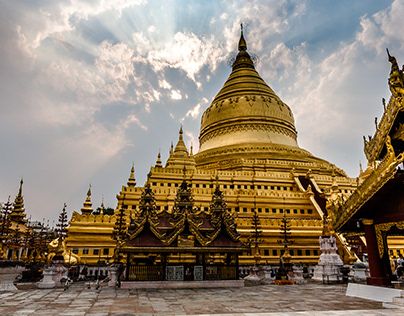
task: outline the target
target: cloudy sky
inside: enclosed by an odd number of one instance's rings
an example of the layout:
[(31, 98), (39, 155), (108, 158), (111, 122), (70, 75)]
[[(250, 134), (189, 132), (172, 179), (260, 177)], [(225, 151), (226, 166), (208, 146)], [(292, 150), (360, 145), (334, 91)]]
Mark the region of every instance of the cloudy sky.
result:
[(374, 134), (374, 117), (382, 114), (382, 97), (389, 98), (387, 79), (390, 67), (384, 50), (387, 46), (400, 63), (404, 63), (403, 1), (346, 0), (336, 1), (251, 1), (55, 0), (0, 0), (0, 202), (16, 195), (20, 178), (24, 177), (24, 193), (27, 212), (37, 219), (45, 217), (56, 218), (65, 201), (70, 212), (81, 207), (88, 185), (93, 184), (93, 205), (98, 206), (104, 196), (106, 206), (116, 207), (116, 195), (127, 179), (133, 161), (135, 165), (137, 182), (142, 184), (160, 149), (165, 163), (171, 141), (176, 142), (180, 125), (184, 127), (186, 142), (197, 150), (200, 116), (230, 73), (229, 60), (236, 53), (240, 21), (245, 24), (245, 35), (250, 51), (258, 56), (257, 68), (261, 75), (294, 112), (300, 146), (344, 169), (350, 176), (357, 177), (360, 161), (364, 163), (362, 135)]

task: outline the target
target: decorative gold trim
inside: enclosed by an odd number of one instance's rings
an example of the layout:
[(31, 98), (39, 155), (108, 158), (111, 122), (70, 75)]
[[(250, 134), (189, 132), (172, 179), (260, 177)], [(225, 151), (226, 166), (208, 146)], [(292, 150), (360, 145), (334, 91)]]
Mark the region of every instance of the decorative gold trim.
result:
[(404, 162), (404, 153), (400, 153), (397, 157), (391, 147), (391, 141), (389, 135), (386, 138), (387, 153), (382, 161), (374, 170), (360, 185), (349, 197), (345, 202), (335, 206), (335, 215), (336, 221), (334, 226), (336, 230), (340, 229), (363, 205), (391, 179), (393, 178), (397, 171), (397, 166)]
[(403, 229), (404, 231), (404, 221), (399, 221), (401, 222), (392, 222), (379, 224), (375, 225), (375, 229), (379, 254), (380, 258), (382, 258), (385, 250), (384, 248), (383, 233), (387, 233), (391, 228), (395, 226), (399, 229)]
[(368, 141), (365, 138), (364, 151), (369, 163), (372, 163), (378, 159), (378, 156), (382, 150), (385, 144), (385, 140), (390, 131), (392, 126), (400, 111), (404, 111), (404, 103), (402, 97), (396, 97), (392, 96), (384, 112), (380, 122), (375, 133), (374, 137)]
[(288, 126), (283, 126), (278, 123), (276, 124), (271, 121), (258, 121), (253, 124), (247, 123), (236, 124), (232, 123), (231, 125), (227, 126), (220, 126), (220, 128), (207, 130), (201, 133), (200, 140), (200, 145), (201, 145), (212, 139), (222, 135), (235, 133), (242, 131), (259, 131), (270, 132), (284, 135), (296, 141), (297, 135), (296, 131), (292, 127)]
[(373, 225), (374, 221), (373, 219), (362, 219), (363, 226), (364, 225)]

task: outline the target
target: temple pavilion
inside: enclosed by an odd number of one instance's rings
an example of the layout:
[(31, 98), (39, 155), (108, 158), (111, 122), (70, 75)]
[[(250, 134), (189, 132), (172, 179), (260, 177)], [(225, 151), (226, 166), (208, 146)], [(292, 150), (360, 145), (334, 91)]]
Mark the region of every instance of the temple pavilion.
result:
[(392, 273), (394, 269), (390, 263), (391, 258), (400, 254), (404, 254), (404, 201), (404, 109), (404, 73), (399, 67), (396, 59), (387, 52), (391, 66), (391, 70), (388, 82), (392, 95), (384, 111), (382, 118), (377, 126), (374, 136), (364, 140), (364, 149), (368, 162), (368, 167), (360, 176), (360, 184), (353, 194), (345, 201), (338, 198), (333, 199), (330, 209), (335, 215), (334, 227), (340, 232), (353, 236), (361, 237), (365, 244), (368, 256), (370, 272), (370, 277), (367, 284), (380, 285), (388, 285), (392, 279)]
[[(237, 55), (232, 65), (230, 75), (202, 116), (199, 139), (200, 144), (198, 153), (194, 153), (184, 142), (182, 129), (180, 129), (177, 144), (171, 147), (167, 161), (163, 164), (160, 154), (148, 174), (146, 187), (136, 184), (135, 170), (132, 166), (127, 184), (123, 185), (117, 196), (117, 204), (114, 215), (93, 214), (90, 189), (82, 209), (73, 213), (68, 232), (67, 246), (87, 264), (95, 264), (101, 259), (111, 259), (116, 243), (112, 234), (119, 211), (124, 208), (129, 240), (124, 250), (130, 262), (155, 262), (163, 264), (170, 261), (199, 262), (201, 266), (211, 263), (237, 262), (241, 265), (262, 264), (278, 264), (284, 246), (279, 242), (281, 222), (285, 215), (290, 224), (292, 244), (289, 248), (292, 263), (317, 264), (319, 255), (319, 238), (322, 234), (327, 212), (327, 200), (333, 193), (346, 200), (357, 187), (357, 180), (347, 177), (343, 170), (299, 147), (293, 114), (289, 106), (282, 101), (268, 84), (261, 78), (247, 49), (247, 43), (241, 30)], [(228, 216), (234, 217), (240, 242), (248, 246), (243, 248), (235, 238), (233, 230), (223, 229), (224, 249), (211, 246), (220, 242), (212, 237), (218, 228), (207, 219), (212, 216), (211, 203), (216, 190), (222, 193), (227, 209), (222, 211)], [(188, 235), (198, 247), (188, 246), (181, 250), (169, 253), (162, 249), (173, 242), (180, 243), (183, 235), (175, 226), (178, 209), (177, 198), (180, 191), (184, 189), (184, 180), (192, 198), (193, 211), (186, 216)], [(355, 259), (348, 248), (342, 235), (336, 234), (341, 256), (346, 263)], [(258, 217), (261, 234), (259, 246), (251, 251), (254, 215)], [(145, 220), (144, 202), (145, 194), (153, 194), (153, 213)], [(150, 236), (154, 247), (161, 246), (160, 251), (155, 248), (141, 251), (142, 243), (138, 244), (138, 236)], [(201, 214), (203, 224), (199, 227), (192, 217)], [(155, 226), (153, 217), (159, 219)], [(135, 226), (143, 220), (144, 224)]]

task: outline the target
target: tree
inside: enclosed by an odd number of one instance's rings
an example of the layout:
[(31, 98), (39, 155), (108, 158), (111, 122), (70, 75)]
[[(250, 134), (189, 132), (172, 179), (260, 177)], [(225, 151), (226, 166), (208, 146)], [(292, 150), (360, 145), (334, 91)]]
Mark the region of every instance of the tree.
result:
[(66, 202), (59, 216), (58, 222), (56, 225), (56, 230), (55, 230), (59, 239), (64, 240), (67, 235), (67, 228), (68, 224), (66, 206)]
[(11, 221), (9, 216), (12, 210), (12, 204), (10, 201), (10, 195), (7, 202), (3, 204), (1, 209), (0, 210), (0, 261), (4, 256), (4, 247), (8, 242), (10, 238), (11, 228)]
[(281, 256), (286, 263), (291, 260), (290, 259), (290, 255), (289, 253), (288, 246), (294, 242), (290, 238), (291, 233), (290, 230), (291, 230), (290, 225), (290, 220), (286, 217), (286, 213), (285, 212), (281, 222), (280, 228), (281, 232), (281, 240), (278, 240), (278, 243), (282, 244), (284, 248), (283, 254)]
[(116, 216), (116, 221), (114, 227), (113, 234), (112, 236), (115, 241), (116, 239), (116, 247), (114, 256), (114, 260), (115, 262), (119, 262), (119, 254), (120, 248), (123, 243), (126, 239), (127, 231), (126, 219), (124, 206), (122, 203), (122, 207), (119, 210), (117, 215)]
[(254, 210), (254, 214), (252, 218), (252, 229), (253, 231), (251, 235), (248, 240), (250, 247), (254, 244), (254, 257), (256, 264), (259, 264), (260, 258), (259, 244), (263, 242), (261, 238), (262, 234), (260, 219), (256, 210)]

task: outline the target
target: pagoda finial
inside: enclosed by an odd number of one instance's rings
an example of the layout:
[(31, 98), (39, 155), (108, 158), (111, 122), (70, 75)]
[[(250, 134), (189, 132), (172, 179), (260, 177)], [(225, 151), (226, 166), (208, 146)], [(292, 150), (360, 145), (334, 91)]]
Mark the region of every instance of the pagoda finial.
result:
[(162, 167), (162, 164), (160, 151), (159, 150), (156, 162), (155, 167)]
[(91, 185), (90, 183), (86, 198), (81, 209), (82, 214), (86, 214), (88, 215), (92, 213), (93, 212), (91, 198), (92, 193), (91, 192)]
[(170, 151), (170, 155), (172, 155), (174, 150), (173, 143), (174, 142), (171, 142)]
[(21, 177), (19, 188), (19, 190), (14, 202), (12, 211), (10, 214), (10, 219), (18, 223), (23, 223), (26, 221), (25, 216), (25, 211), (23, 194), (22, 193), (23, 180)]
[(234, 70), (240, 68), (250, 68), (255, 69), (254, 67), (254, 63), (247, 51), (247, 46), (246, 41), (244, 38), (244, 33), (243, 35), (244, 28), (242, 24), (241, 25), (241, 32), (239, 41), (238, 46), (238, 53), (232, 65), (232, 69)]
[(134, 163), (132, 163), (132, 168), (131, 166), (130, 174), (127, 184), (128, 187), (135, 187), (136, 185), (135, 174)]
[(183, 140), (183, 129), (181, 124), (179, 132), (179, 140)]
[(87, 192), (87, 198), (90, 198), (91, 200), (91, 184), (89, 184), (89, 188)]
[(23, 178), (21, 178), (20, 183), (19, 191), (19, 195), (22, 195), (22, 188), (23, 182)]
[(247, 49), (247, 45), (243, 35), (243, 30), (244, 28), (242, 22), (240, 25), (241, 30), (240, 41), (239, 39), (238, 50), (241, 51), (246, 51)]

